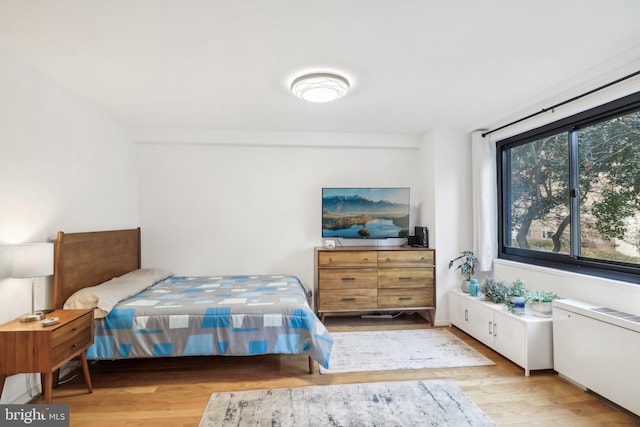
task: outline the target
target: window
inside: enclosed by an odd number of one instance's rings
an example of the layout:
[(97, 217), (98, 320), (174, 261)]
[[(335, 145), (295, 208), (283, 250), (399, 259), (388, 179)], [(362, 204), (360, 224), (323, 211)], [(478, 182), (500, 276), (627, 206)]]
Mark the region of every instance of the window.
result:
[(499, 184), (499, 257), (557, 268), (640, 283), (640, 92), (599, 107), (498, 142), (497, 147)]

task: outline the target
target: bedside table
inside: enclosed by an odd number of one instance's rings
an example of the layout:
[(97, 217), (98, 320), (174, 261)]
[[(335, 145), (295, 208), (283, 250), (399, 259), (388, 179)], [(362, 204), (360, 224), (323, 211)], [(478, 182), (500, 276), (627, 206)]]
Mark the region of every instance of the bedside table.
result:
[(92, 393), (92, 387), (85, 350), (93, 344), (94, 319), (93, 310), (55, 310), (46, 317), (58, 317), (59, 321), (53, 326), (44, 326), (38, 321), (23, 323), (16, 319), (0, 326), (0, 395), (7, 376), (22, 373), (41, 373), (42, 388), (45, 403), (51, 403), (53, 382), (53, 372), (75, 357), (80, 356), (83, 372), (88, 390)]

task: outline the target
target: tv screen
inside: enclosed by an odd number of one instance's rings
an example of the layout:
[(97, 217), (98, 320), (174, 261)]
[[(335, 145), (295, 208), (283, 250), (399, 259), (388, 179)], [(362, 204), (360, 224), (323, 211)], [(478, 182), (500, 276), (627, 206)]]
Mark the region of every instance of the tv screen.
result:
[(377, 239), (407, 237), (409, 226), (409, 202), (410, 188), (322, 188), (322, 238), (329, 238), (333, 237), (342, 238), (368, 238)]

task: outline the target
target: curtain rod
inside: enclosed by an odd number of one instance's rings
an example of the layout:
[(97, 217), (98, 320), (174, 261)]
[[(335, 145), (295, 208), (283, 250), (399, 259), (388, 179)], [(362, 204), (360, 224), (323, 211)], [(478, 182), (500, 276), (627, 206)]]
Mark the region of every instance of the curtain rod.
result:
[(564, 101), (554, 105), (550, 107), (541, 109), (541, 110), (516, 120), (494, 129), (485, 132), (480, 136), (484, 137), (490, 134), (526, 120), (554, 109), (577, 100), (601, 90), (626, 80), (636, 76), (640, 74), (640, 70), (635, 72), (596, 88)]

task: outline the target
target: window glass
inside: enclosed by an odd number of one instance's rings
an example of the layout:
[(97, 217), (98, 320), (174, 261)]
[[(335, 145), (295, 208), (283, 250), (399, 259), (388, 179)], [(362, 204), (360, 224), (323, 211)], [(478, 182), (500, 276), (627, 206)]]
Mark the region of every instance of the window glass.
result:
[(513, 247), (551, 252), (569, 253), (570, 233), (569, 178), (569, 155), (567, 133), (548, 136), (513, 148), (509, 152), (510, 181), (509, 186), (510, 214), (511, 218), (508, 236), (510, 240), (507, 244)]
[(577, 131), (579, 156), (580, 200), (580, 255), (585, 257), (636, 263), (640, 263), (640, 112), (635, 112), (582, 128)]

